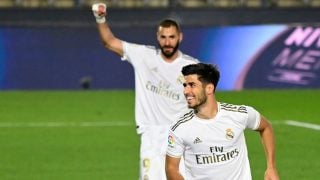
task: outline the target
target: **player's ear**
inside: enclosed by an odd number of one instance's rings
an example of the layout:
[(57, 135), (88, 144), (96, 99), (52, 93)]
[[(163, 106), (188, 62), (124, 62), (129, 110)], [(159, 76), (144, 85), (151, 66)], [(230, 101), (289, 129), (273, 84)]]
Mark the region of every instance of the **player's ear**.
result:
[(158, 41), (160, 40), (159, 35), (159, 31), (156, 32), (156, 37)]
[(181, 31), (179, 34), (179, 40), (180, 44), (183, 39), (183, 33)]
[(213, 84), (209, 83), (208, 85), (207, 83), (206, 89), (206, 93), (209, 95), (214, 93), (214, 88), (215, 88)]

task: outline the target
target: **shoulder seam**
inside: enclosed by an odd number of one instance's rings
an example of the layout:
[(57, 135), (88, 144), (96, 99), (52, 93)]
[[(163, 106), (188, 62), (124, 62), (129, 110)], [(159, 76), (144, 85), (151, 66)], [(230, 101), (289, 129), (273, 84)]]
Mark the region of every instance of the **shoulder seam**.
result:
[(174, 131), (177, 127), (186, 122), (190, 120), (194, 117), (194, 113), (193, 110), (189, 112), (182, 116), (171, 128), (172, 131)]
[(225, 103), (221, 103), (221, 104), (220, 108), (224, 110), (229, 111), (243, 113), (248, 113), (248, 111), (246, 107), (247, 106), (240, 105), (236, 105)]

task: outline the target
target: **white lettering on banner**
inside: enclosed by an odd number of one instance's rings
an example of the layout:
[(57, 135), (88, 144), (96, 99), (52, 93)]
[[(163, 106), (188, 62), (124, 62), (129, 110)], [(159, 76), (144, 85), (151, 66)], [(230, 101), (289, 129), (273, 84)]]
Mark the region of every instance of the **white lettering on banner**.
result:
[(290, 46), (302, 46), (307, 48), (313, 46), (311, 45), (315, 45), (318, 48), (320, 48), (320, 28), (307, 27), (305, 28), (299, 26), (295, 28), (295, 29), (291, 34), (285, 41), (285, 45)]
[(311, 84), (316, 81), (318, 77), (317, 72), (320, 68), (320, 28), (309, 27), (305, 27), (297, 26), (293, 31), (284, 41), (285, 46), (271, 63), (273, 69), (268, 76), (268, 80), (276, 82), (284, 82), (292, 84), (305, 85)]

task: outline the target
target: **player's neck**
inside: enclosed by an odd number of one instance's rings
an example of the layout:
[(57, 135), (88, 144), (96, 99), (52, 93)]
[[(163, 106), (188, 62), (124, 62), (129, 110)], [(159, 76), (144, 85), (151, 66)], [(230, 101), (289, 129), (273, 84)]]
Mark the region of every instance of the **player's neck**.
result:
[(174, 62), (178, 57), (179, 56), (179, 52), (177, 51), (175, 54), (170, 57), (167, 57), (162, 54), (161, 53), (162, 58), (165, 62), (170, 63)]
[(218, 111), (218, 104), (214, 97), (213, 99), (208, 99), (205, 104), (204, 104), (200, 106), (196, 109), (196, 114), (199, 118), (204, 119), (211, 119), (215, 117), (217, 115)]

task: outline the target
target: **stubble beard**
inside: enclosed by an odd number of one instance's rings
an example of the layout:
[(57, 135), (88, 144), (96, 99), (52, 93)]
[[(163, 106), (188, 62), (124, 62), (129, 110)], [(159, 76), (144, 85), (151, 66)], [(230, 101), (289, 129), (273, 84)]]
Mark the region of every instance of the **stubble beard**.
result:
[(168, 47), (173, 48), (170, 46), (160, 46), (160, 43), (159, 46), (163, 55), (167, 58), (171, 58), (178, 50), (180, 44), (178, 41), (175, 47), (174, 46), (172, 52), (168, 52), (164, 51), (164, 48)]
[(205, 104), (207, 100), (207, 98), (204, 94), (204, 91), (203, 93), (198, 95), (197, 102), (195, 105), (188, 104), (188, 107), (195, 110), (197, 113), (199, 109), (203, 104)]

